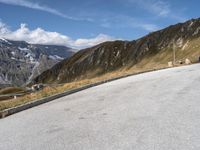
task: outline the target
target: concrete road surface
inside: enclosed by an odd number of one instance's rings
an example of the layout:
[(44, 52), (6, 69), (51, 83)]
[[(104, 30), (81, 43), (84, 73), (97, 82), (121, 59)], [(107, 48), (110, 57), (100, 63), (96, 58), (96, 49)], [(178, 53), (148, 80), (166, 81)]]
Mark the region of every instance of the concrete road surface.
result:
[(19, 113), (0, 120), (0, 150), (200, 150), (200, 64), (182, 67), (147, 73), (126, 78), (105, 84), (76, 93)]

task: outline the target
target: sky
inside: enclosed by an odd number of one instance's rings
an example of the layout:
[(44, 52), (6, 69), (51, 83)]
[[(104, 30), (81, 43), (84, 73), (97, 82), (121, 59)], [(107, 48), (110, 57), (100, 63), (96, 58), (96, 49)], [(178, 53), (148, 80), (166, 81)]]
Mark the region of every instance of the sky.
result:
[(23, 40), (35, 44), (50, 44), (63, 45), (79, 49), (96, 45), (104, 41), (123, 40), (133, 40), (141, 37), (149, 33), (166, 27), (170, 25), (185, 21), (194, 18), (200, 18), (200, 13), (199, 8), (200, 4), (200, 0), (121, 0), (0, 0), (0, 37), (1, 37), (13, 40)]

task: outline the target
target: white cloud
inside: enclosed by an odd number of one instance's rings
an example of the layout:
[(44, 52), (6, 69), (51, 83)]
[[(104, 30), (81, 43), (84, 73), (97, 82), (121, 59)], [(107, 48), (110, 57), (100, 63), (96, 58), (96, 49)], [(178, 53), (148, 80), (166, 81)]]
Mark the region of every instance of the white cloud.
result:
[(122, 15), (116, 15), (118, 16), (113, 16), (106, 19), (105, 18), (101, 20), (101, 24), (100, 25), (105, 28), (122, 28), (127, 27), (136, 28), (140, 28), (149, 32), (151, 32), (159, 29), (159, 27), (157, 25), (145, 22), (146, 21), (141, 21), (130, 16)]
[(159, 0), (157, 1), (155, 1), (151, 3), (152, 2), (146, 3), (146, 9), (150, 9), (148, 10), (154, 13), (159, 15), (157, 16), (161, 16), (165, 17), (168, 16), (171, 12), (170, 6), (169, 3)]
[(21, 24), (20, 28), (14, 31), (11, 31), (4, 23), (0, 22), (0, 37), (1, 37), (12, 40), (19, 40), (26, 41), (33, 44), (43, 44), (58, 45), (62, 45), (80, 49), (96, 45), (103, 42), (108, 41), (112, 41), (116, 39), (112, 37), (104, 34), (100, 34), (93, 38), (88, 39), (84, 38), (82, 38), (74, 40), (68, 36), (60, 33), (56, 32), (45, 31), (45, 30), (41, 28), (37, 28), (33, 30), (30, 30), (26, 24)]
[(4, 25), (4, 23), (0, 21), (0, 34), (5, 34), (9, 32), (8, 27), (7, 27), (5, 23)]
[(168, 2), (170, 1), (160, 0), (126, 0), (130, 3), (138, 5), (139, 7), (153, 14), (158, 17), (169, 18), (174, 19), (179, 21), (183, 21), (187, 19), (188, 18), (186, 18), (182, 16), (177, 12), (180, 12), (176, 10), (176, 13), (172, 8), (172, 3)]
[(78, 46), (78, 47), (82, 46), (83, 47), (93, 46), (99, 44), (97, 43), (101, 43), (107, 41), (112, 41), (115, 39), (110, 36), (103, 34), (99, 34), (97, 37), (89, 39), (78, 39), (74, 41), (74, 45)]
[(53, 8), (47, 7), (49, 6), (42, 5), (38, 3), (36, 3), (26, 0), (0, 0), (0, 3), (2, 3), (10, 5), (20, 6), (24, 7), (38, 10), (47, 12), (61, 17), (68, 19), (80, 21), (81, 20), (91, 21), (91, 19), (89, 18), (78, 18), (66, 15), (67, 14), (62, 13), (59, 11)]
[(146, 30), (149, 31), (155, 31), (159, 29), (160, 28), (156, 25), (152, 24), (142, 24), (141, 22), (140, 26)]
[(166, 16), (170, 14), (171, 12), (171, 11), (169, 3), (165, 2), (167, 1), (159, 0), (127, 0), (130, 2), (138, 5), (142, 8), (150, 12), (159, 16)]

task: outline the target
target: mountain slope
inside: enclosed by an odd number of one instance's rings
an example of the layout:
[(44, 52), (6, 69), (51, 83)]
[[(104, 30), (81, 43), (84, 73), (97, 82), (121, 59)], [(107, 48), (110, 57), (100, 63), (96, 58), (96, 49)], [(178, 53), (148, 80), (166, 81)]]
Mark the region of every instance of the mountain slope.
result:
[(13, 41), (0, 38), (0, 84), (8, 84), (21, 85), (34, 78), (46, 70), (51, 68), (51, 67), (65, 58), (70, 57), (73, 53), (72, 49), (67, 47), (62, 46), (40, 45), (30, 44), (26, 42), (22, 41)]
[(172, 60), (172, 51), (173, 45), (176, 49), (177, 57), (178, 60), (182, 60), (186, 58), (190, 58), (191, 60), (195, 60), (199, 57), (200, 53), (200, 19), (192, 19), (192, 20), (182, 23), (177, 24), (156, 32), (151, 33), (144, 37), (137, 40), (131, 41), (122, 41), (106, 42), (98, 45), (91, 48), (85, 49), (77, 53), (73, 57), (64, 60), (53, 67), (49, 70), (46, 71), (36, 78), (34, 80), (32, 83), (58, 83), (69, 82), (80, 79), (94, 77), (108, 72), (117, 70), (121, 68), (130, 68), (136, 65), (142, 67), (146, 67), (151, 64), (154, 65), (167, 64), (167, 62)]

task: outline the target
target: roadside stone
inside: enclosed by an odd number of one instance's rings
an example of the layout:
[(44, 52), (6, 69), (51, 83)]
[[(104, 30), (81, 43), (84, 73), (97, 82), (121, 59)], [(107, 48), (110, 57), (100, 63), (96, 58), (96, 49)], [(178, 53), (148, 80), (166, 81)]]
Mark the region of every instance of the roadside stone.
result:
[(169, 62), (168, 63), (168, 67), (172, 67), (173, 66), (173, 62), (171, 61)]
[(187, 65), (191, 64), (191, 62), (188, 58), (186, 59), (185, 60), (185, 64)]

